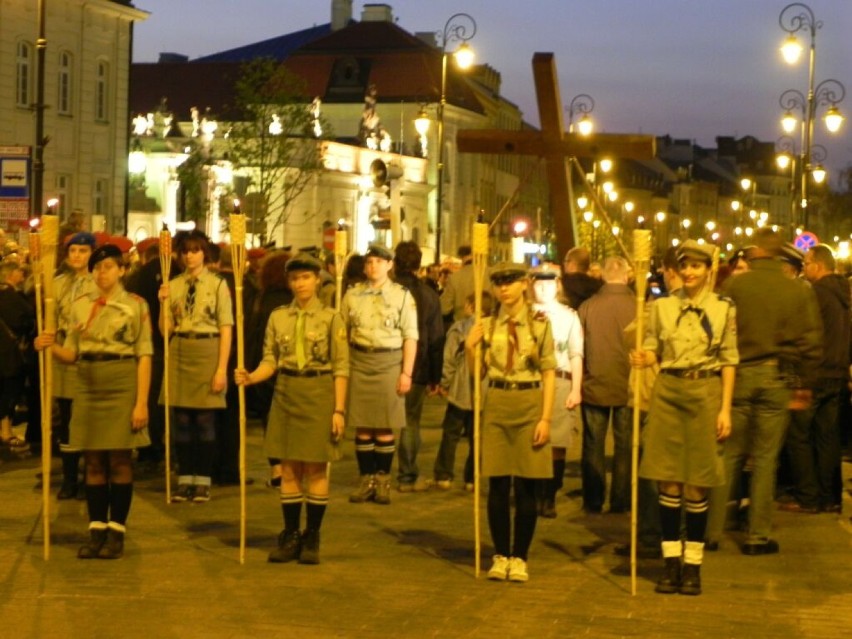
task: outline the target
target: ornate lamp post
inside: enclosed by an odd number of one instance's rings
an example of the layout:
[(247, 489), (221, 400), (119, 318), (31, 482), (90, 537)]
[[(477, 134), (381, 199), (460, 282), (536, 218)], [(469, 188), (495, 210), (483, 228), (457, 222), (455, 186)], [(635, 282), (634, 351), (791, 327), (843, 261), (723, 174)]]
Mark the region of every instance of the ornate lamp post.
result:
[(578, 94), (572, 98), (566, 110), (568, 111), (568, 132), (574, 132), (574, 122), (575, 116), (579, 116), (576, 126), (577, 132), (584, 136), (590, 135), (594, 127), (592, 119), (588, 115), (594, 110), (595, 104), (594, 100), (589, 94)]
[(805, 4), (797, 2), (784, 7), (779, 16), (779, 26), (789, 34), (781, 48), (785, 61), (790, 64), (796, 64), (803, 50), (795, 35), (798, 31), (806, 31), (810, 36), (807, 96), (793, 88), (781, 94), (779, 101), (781, 108), (785, 110), (784, 127), (786, 132), (791, 133), (795, 130), (796, 121), (792, 111), (796, 110), (801, 113), (801, 151), (799, 169), (801, 173), (801, 202), (802, 220), (806, 229), (808, 225), (808, 174), (813, 174), (815, 169), (812, 142), (817, 107), (829, 106), (824, 117), (825, 123), (830, 132), (837, 132), (844, 119), (837, 106), (845, 97), (845, 86), (835, 79), (824, 80), (815, 86), (816, 33), (823, 25), (822, 21), (818, 21), (810, 7)]
[(443, 220), (444, 152), (444, 116), (446, 101), (447, 67), (449, 53), (447, 49), (448, 44), (455, 42), (461, 43), (453, 54), (458, 68), (467, 69), (473, 62), (473, 51), (466, 43), (475, 36), (477, 26), (473, 17), (465, 13), (456, 13), (449, 18), (445, 24), (442, 35), (441, 49), (442, 61), (440, 102), (438, 106), (438, 128), (437, 133), (438, 145), (437, 168), (437, 203), (435, 257), (436, 263), (441, 261), (441, 245)]

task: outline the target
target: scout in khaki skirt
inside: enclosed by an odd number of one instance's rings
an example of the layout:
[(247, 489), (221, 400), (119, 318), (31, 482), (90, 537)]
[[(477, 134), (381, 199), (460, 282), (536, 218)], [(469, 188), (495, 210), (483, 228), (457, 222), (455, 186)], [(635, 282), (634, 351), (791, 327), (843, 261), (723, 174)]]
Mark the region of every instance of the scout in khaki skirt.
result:
[(113, 559), (123, 556), (125, 526), (131, 503), (133, 487), (131, 457), (132, 449), (149, 445), (147, 398), (150, 380), (151, 356), (153, 352), (150, 321), (147, 304), (143, 299), (126, 292), (120, 283), (125, 271), (121, 251), (117, 246), (106, 244), (91, 254), (88, 269), (93, 272), (98, 292), (80, 297), (73, 303), (70, 314), (70, 329), (63, 345), (56, 344), (54, 334), (41, 334), (36, 341), (36, 347), (42, 349), (50, 346), (55, 357), (66, 364), (77, 363), (77, 389), (71, 421), (71, 446), (83, 451), (86, 464), (86, 495), (89, 517), (90, 541), (77, 551), (80, 559), (100, 558)]
[[(280, 498), (285, 526), (279, 537), (277, 549), (270, 553), (268, 561), (279, 563), (297, 560), (305, 564), (319, 564), (320, 528), (329, 497), (328, 463), (337, 459), (337, 446), (344, 433), (346, 395), (349, 372), (349, 358), (346, 330), (340, 317), (334, 310), (323, 306), (317, 297), (322, 263), (306, 253), (290, 259), (286, 265), (288, 282), (295, 298), (294, 303), (273, 310), (266, 327), (262, 361), (254, 371), (236, 370), (234, 376), (237, 384), (248, 385), (262, 382), (278, 374), (267, 426), (265, 444), (267, 456), (281, 459), (282, 475)], [(306, 501), (306, 528), (300, 533), (302, 501)], [(303, 494), (303, 481), (307, 481), (307, 496)]]
[[(225, 408), (226, 373), (233, 327), (232, 302), (228, 286), (222, 278), (206, 269), (206, 264), (210, 258), (208, 237), (199, 231), (190, 231), (179, 242), (177, 248), (186, 271), (161, 286), (158, 295), (161, 302), (160, 328), (163, 333), (167, 313), (170, 328), (169, 359), (169, 392), (175, 418), (175, 446), (178, 458), (178, 488), (171, 494), (174, 502), (207, 502), (210, 498), (211, 475), (215, 453), (216, 411)], [(164, 391), (159, 401), (164, 402)]]
[[(680, 245), (677, 255), (683, 287), (670, 297), (658, 299), (651, 306), (642, 350), (630, 352), (631, 364), (639, 369), (659, 362), (660, 368), (652, 394), (647, 423), (643, 435), (643, 453), (638, 473), (642, 478), (658, 481), (662, 544), (665, 572), (656, 585), (656, 592), (697, 595), (701, 592), (700, 569), (703, 556), (708, 507), (707, 490), (724, 483), (721, 442), (731, 433), (731, 407), (736, 366), (738, 361), (734, 304), (712, 293), (711, 272), (714, 247), (689, 240)], [(681, 540), (682, 506), (685, 506), (685, 545)]]
[[(554, 402), (554, 373), (556, 365), (550, 322), (544, 315), (534, 313), (525, 298), (528, 282), (526, 267), (520, 264), (502, 263), (495, 266), (490, 275), (494, 294), (500, 304), (497, 314), (474, 324), (465, 342), (469, 369), (474, 370), (474, 348), (482, 341), (488, 381), (488, 400), (483, 412), (482, 441), (482, 474), (489, 477), (488, 522), (496, 554), (488, 574), (490, 580), (528, 581), (527, 555), (535, 530), (537, 515), (536, 493), (539, 482), (552, 478), (552, 452), (550, 444), (550, 427)], [(514, 540), (511, 544), (510, 504), (509, 496), (513, 484), (515, 496)]]

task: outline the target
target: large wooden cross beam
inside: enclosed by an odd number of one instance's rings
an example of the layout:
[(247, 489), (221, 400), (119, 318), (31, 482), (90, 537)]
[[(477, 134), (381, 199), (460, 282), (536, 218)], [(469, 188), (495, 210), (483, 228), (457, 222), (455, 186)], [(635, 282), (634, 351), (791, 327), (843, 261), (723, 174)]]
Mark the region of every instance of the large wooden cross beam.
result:
[(652, 159), (655, 153), (655, 137), (646, 135), (595, 134), (585, 136), (565, 132), (562, 105), (553, 53), (534, 53), (532, 62), (541, 129), (537, 131), (479, 130), (462, 130), (457, 133), (457, 145), (459, 152), (488, 154), (533, 155), (545, 158), (550, 195), (551, 212), (554, 219), (557, 245), (560, 257), (575, 245), (570, 189), (570, 157), (607, 157), (633, 159)]

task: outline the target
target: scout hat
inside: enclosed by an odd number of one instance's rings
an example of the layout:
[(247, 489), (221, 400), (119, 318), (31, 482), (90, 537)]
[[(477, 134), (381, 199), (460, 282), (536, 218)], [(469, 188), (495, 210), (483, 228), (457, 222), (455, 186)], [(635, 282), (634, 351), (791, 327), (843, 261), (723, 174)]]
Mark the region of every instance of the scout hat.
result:
[(74, 245), (83, 245), (88, 246), (93, 250), (95, 249), (97, 242), (96, 237), (91, 233), (83, 231), (76, 233), (69, 238), (66, 243), (67, 246)]
[(491, 269), (490, 276), (491, 282), (496, 285), (504, 284), (508, 284), (527, 277), (528, 271), (526, 265), (509, 262), (500, 262)]
[(786, 241), (782, 246), (779, 253), (779, 258), (799, 270), (803, 269), (804, 258), (804, 254), (791, 243)]
[(388, 249), (384, 246), (374, 243), (370, 244), (365, 254), (365, 257), (378, 257), (389, 261), (393, 260), (393, 253)]
[(546, 264), (544, 264), (529, 270), (529, 276), (534, 280), (555, 280), (558, 276), (558, 271), (552, 267)]
[(296, 271), (311, 271), (318, 274), (322, 268), (322, 262), (311, 254), (307, 253), (300, 253), (286, 262), (285, 271), (288, 273)]
[(715, 248), (713, 245), (705, 244), (700, 244), (694, 240), (687, 240), (678, 246), (677, 253), (677, 258), (678, 262), (688, 258), (704, 261), (708, 264), (712, 264)]
[(88, 268), (89, 272), (92, 272), (97, 264), (107, 258), (115, 258), (120, 265), (123, 264), (123, 256), (122, 251), (118, 246), (111, 244), (104, 244), (93, 252), (90, 258), (89, 257)]

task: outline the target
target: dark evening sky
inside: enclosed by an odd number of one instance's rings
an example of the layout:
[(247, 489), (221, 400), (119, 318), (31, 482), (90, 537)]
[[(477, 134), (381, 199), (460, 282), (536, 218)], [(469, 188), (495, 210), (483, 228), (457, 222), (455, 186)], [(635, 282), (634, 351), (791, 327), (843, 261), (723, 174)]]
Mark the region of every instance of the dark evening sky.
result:
[[(786, 36), (777, 21), (785, 2), (772, 0), (529, 0), (525, 2), (498, 0), (399, 0), (390, 3), (399, 25), (409, 31), (441, 31), (452, 13), (464, 10), (476, 19), (478, 30), (470, 45), (475, 48), (478, 62), (486, 62), (502, 73), (504, 96), (520, 106), (529, 122), (538, 123), (530, 64), (534, 51), (555, 52), (564, 105), (578, 92), (593, 95), (596, 104), (593, 116), (599, 131), (635, 132), (695, 139), (700, 144), (713, 147), (715, 135), (753, 135), (768, 142), (781, 136), (779, 96), (785, 89), (807, 90), (807, 64), (790, 67), (782, 61), (778, 48)], [(195, 57), (254, 42), (330, 21), (330, 0), (135, 0), (134, 4), (152, 15), (135, 29), (135, 62), (155, 61), (160, 51), (180, 52)], [(807, 3), (824, 25), (817, 33), (816, 82), (835, 77), (852, 92), (852, 3), (848, 0), (811, 0)], [(832, 169), (852, 164), (852, 122), (847, 121), (838, 136), (830, 138), (819, 121), (814, 140), (830, 149), (827, 163)], [(852, 96), (839, 105), (844, 114), (852, 117)], [(355, 0), (353, 14), (357, 20), (365, 3)], [(800, 42), (807, 44), (809, 36), (800, 31)]]

